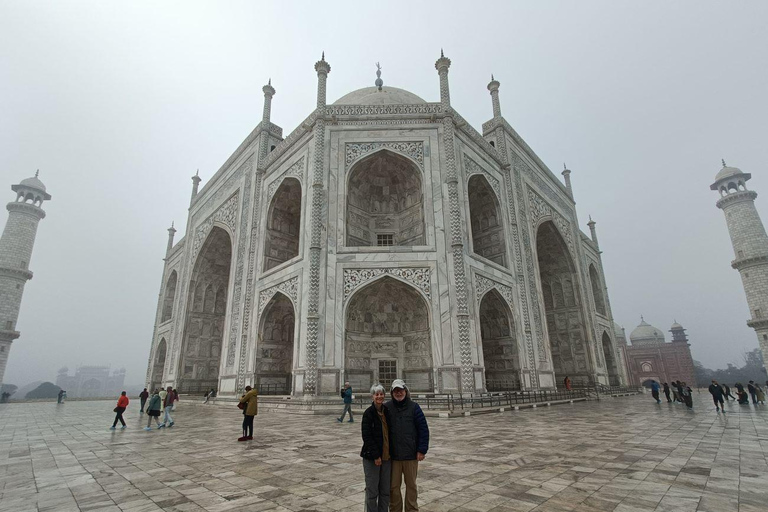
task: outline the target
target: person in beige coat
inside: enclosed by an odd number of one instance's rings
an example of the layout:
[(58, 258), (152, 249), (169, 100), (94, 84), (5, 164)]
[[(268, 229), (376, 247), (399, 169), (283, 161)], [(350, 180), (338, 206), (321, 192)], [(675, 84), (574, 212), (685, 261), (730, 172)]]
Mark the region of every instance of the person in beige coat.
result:
[(251, 388), (251, 386), (245, 386), (245, 393), (241, 398), (239, 402), (239, 407), (243, 410), (244, 418), (242, 426), (243, 430), (243, 436), (237, 439), (239, 441), (244, 441), (253, 440), (253, 424), (254, 418), (258, 413), (258, 394), (256, 389)]

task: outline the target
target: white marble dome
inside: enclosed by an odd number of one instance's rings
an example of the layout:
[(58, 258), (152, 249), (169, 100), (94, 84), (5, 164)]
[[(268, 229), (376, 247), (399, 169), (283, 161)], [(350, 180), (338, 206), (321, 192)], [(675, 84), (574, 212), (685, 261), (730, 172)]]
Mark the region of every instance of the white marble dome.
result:
[(715, 178), (715, 182), (729, 178), (733, 176), (736, 176), (744, 174), (739, 168), (727, 166), (724, 166), (717, 174)]
[(45, 185), (36, 177), (31, 177), (21, 181), (20, 185), (30, 188), (40, 190), (44, 192), (46, 191)]
[(400, 104), (422, 104), (427, 103), (424, 99), (406, 90), (394, 87), (384, 86), (381, 91), (377, 87), (371, 86), (353, 91), (343, 96), (334, 102), (334, 105), (377, 105)]
[(665, 343), (665, 338), (662, 330), (647, 323), (641, 317), (641, 323), (630, 333), (630, 340), (633, 345), (643, 345), (659, 343)]

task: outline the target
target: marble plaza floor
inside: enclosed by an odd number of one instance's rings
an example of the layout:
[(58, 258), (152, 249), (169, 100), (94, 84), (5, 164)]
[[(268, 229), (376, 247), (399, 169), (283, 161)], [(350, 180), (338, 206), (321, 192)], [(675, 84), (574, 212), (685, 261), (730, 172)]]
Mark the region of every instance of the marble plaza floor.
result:
[[(583, 511), (755, 512), (768, 510), (768, 406), (730, 406), (726, 416), (716, 414), (703, 389), (692, 413), (680, 405), (656, 404), (646, 395), (453, 419), (429, 418), (432, 439), (429, 454), (418, 470), (421, 511)], [(59, 406), (49, 403), (0, 405), (0, 512), (51, 511), (135, 512), (166, 511), (362, 511), (364, 486), (359, 451), (361, 446), (359, 424), (337, 423), (333, 417), (266, 413), (256, 417), (256, 441), (238, 444), (241, 416), (238, 409), (185, 404), (175, 413), (176, 427), (146, 433), (134, 401), (126, 414), (129, 426), (125, 431), (110, 431), (113, 402), (69, 402)]]

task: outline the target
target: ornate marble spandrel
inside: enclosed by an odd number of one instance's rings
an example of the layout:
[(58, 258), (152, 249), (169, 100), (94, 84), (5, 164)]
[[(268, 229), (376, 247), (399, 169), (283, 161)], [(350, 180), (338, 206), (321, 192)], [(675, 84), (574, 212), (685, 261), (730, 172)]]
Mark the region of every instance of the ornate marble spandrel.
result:
[(295, 306), (298, 301), (298, 276), (296, 276), (259, 292), (258, 316), (261, 316), (264, 309), (273, 296), (278, 292), (282, 292), (292, 300)]
[(286, 177), (293, 177), (298, 179), (301, 184), (304, 185), (305, 159), (303, 156), (301, 158), (284, 171), (275, 179), (271, 182), (268, 188), (267, 198), (269, 199), (273, 197), (275, 192)]
[(406, 141), (404, 142), (371, 142), (349, 143), (345, 143), (345, 164), (347, 168), (354, 162), (363, 156), (379, 149), (384, 148), (400, 154), (406, 155), (418, 163), (419, 167), (424, 170), (424, 146), (422, 141)]
[(344, 300), (345, 302), (358, 287), (372, 280), (380, 277), (384, 275), (392, 275), (412, 284), (429, 298), (431, 298), (431, 268), (368, 268), (366, 269), (344, 269)]
[(495, 177), (483, 167), (466, 154), (464, 154), (464, 167), (466, 176), (465, 176), (467, 183), (472, 175), (480, 174), (486, 178), (496, 194), (498, 200), (501, 204), (502, 196), (501, 188), (499, 180)]

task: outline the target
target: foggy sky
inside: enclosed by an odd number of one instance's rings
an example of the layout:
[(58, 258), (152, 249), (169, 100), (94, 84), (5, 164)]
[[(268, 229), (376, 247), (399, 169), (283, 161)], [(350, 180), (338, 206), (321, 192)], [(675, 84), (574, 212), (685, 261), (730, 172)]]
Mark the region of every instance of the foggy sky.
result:
[(721, 160), (752, 174), (758, 210), (768, 222), (768, 145), (766, 141), (768, 74), (768, 4), (753, 2), (434, 2), (305, 2), (282, 8), (280, 2), (0, 2), (0, 204), (15, 199), (9, 187), (38, 170), (53, 199), (46, 204), (30, 266), (35, 275), (26, 288), (5, 381), (19, 385), (35, 380), (54, 380), (59, 367), (98, 363), (127, 368), (126, 383), (144, 383), (168, 229), (175, 220), (178, 241), (184, 232), (192, 176), (199, 167), (204, 185), (261, 119), (264, 85), (270, 77), (276, 90), (271, 119), (288, 134), (314, 109), (316, 93), (315, 63), (323, 50), (332, 68), (328, 81), (329, 103), (354, 89), (374, 85), (376, 61), (382, 62), (384, 84), (407, 89), (429, 101), (439, 101), (439, 81), (433, 64), (442, 48), (453, 63), (449, 74), (452, 105), (477, 129), (493, 115), (487, 85), (492, 72), (500, 83), (502, 114), (555, 173), (569, 166), (582, 230), (591, 214), (597, 225), (614, 317), (631, 332), (641, 318), (666, 331), (675, 319), (688, 329), (694, 358), (713, 368), (742, 363), (741, 352), (757, 347), (738, 273), (730, 267), (733, 253), (722, 212), (714, 206), (719, 194), (709, 190)]

